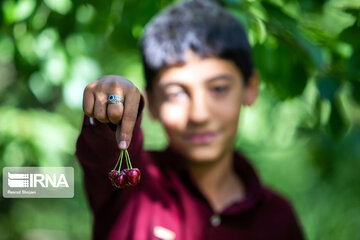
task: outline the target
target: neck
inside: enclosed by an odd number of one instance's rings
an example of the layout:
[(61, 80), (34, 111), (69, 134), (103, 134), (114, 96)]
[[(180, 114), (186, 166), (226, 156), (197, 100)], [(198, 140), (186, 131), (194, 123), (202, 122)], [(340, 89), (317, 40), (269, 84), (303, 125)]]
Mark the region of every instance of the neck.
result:
[(197, 185), (199, 189), (207, 199), (215, 212), (221, 212), (228, 206), (234, 202), (242, 200), (244, 196), (244, 188), (241, 181), (237, 176), (233, 168), (233, 153), (229, 152), (221, 158), (211, 162), (203, 163), (192, 163), (188, 166), (191, 174)]

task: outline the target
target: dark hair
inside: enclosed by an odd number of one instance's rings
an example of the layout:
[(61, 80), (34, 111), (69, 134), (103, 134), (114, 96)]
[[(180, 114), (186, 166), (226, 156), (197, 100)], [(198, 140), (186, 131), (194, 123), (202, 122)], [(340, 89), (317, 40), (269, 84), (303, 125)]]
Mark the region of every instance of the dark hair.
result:
[(184, 63), (184, 55), (187, 50), (191, 50), (201, 57), (206, 57), (213, 56), (233, 61), (241, 71), (246, 84), (253, 71), (253, 64), (251, 54), (251, 48), (247, 39), (246, 34), (240, 22), (225, 9), (216, 3), (204, 0), (191, 0), (173, 4), (154, 17), (146, 26), (142, 37), (140, 40), (140, 45), (145, 75), (146, 87), (149, 91), (152, 87), (152, 83), (160, 71), (167, 67), (178, 64)]

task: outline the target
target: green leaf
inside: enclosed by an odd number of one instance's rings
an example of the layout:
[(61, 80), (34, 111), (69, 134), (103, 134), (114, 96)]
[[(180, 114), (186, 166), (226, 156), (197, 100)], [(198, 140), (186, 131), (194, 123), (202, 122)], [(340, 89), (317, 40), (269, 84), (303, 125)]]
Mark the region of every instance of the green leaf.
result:
[(359, 8), (351, 7), (346, 7), (348, 8), (344, 8), (343, 11), (346, 11), (344, 12), (348, 13), (357, 18), (359, 18), (360, 13), (360, 9)]
[(301, 0), (299, 1), (301, 8), (305, 11), (321, 11), (323, 8), (325, 4), (328, 0), (315, 0), (317, 1), (311, 0)]
[(336, 139), (341, 139), (344, 135), (347, 128), (344, 120), (344, 116), (342, 107), (339, 100), (335, 101), (334, 100), (332, 104), (331, 105), (331, 111), (329, 120), (328, 124), (329, 130), (332, 136)]
[(360, 106), (360, 81), (358, 81), (352, 80), (354, 81), (350, 81), (351, 87), (352, 87), (351, 92), (353, 98)]
[(3, 9), (6, 20), (10, 23), (16, 22), (24, 20), (30, 16), (33, 12), (35, 9), (36, 5), (36, 1), (34, 0), (30, 0), (10, 1), (8, 0), (3, 3)]
[(254, 55), (256, 64), (264, 81), (267, 81), (281, 99), (290, 98), (301, 95), (307, 83), (308, 75), (306, 64), (294, 51), (286, 42), (278, 41), (274, 46), (268, 45), (257, 45), (254, 49)]
[(268, 12), (269, 19), (266, 25), (268, 31), (278, 38), (290, 45), (293, 51), (295, 51), (302, 57), (308, 58), (302, 60), (308, 65), (312, 65), (318, 68), (323, 67), (325, 61), (324, 60), (322, 50), (319, 46), (317, 46), (307, 37), (300, 31), (299, 26), (299, 22), (291, 16), (285, 13), (280, 7), (264, 2), (263, 4)]
[(333, 102), (339, 89), (340, 85), (339, 80), (335, 77), (329, 73), (328, 74), (319, 76), (317, 79), (317, 87), (321, 98), (324, 99), (328, 100), (331, 102)]
[(339, 39), (343, 41), (347, 42), (354, 45), (354, 46), (360, 44), (360, 26), (355, 22), (356, 23), (342, 31), (338, 38)]
[(44, 0), (45, 4), (52, 10), (60, 14), (64, 15), (68, 13), (71, 10), (72, 6), (72, 2), (69, 0)]
[(360, 81), (360, 65), (359, 67), (360, 61), (360, 44), (356, 46), (351, 57), (350, 58), (348, 62), (348, 66), (347, 73), (349, 79), (353, 79), (358, 80)]

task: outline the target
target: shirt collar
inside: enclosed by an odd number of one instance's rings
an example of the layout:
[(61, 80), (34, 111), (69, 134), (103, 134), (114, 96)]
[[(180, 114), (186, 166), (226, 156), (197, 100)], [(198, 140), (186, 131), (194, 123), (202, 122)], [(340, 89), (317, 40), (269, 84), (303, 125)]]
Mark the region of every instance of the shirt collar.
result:
[[(222, 214), (231, 215), (243, 212), (251, 209), (259, 203), (260, 203), (265, 195), (265, 190), (261, 182), (254, 169), (250, 163), (245, 156), (239, 153), (234, 152), (234, 159), (233, 163), (234, 169), (236, 173), (243, 182), (244, 186), (245, 184), (246, 194), (245, 199), (239, 202), (235, 202), (225, 209)], [(165, 151), (166, 153), (165, 155), (167, 159), (163, 159), (163, 164), (169, 165), (168, 159), (171, 159), (171, 169), (176, 172), (177, 172), (184, 182), (184, 183), (195, 196), (204, 200), (207, 201), (204, 197), (200, 192), (194, 183), (186, 167), (185, 160), (178, 154), (168, 147)]]

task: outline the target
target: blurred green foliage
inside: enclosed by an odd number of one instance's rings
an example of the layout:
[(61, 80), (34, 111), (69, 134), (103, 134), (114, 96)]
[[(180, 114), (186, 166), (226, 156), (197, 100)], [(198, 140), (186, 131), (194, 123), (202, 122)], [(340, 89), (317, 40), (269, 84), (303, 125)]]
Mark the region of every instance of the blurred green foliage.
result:
[[(243, 109), (236, 147), (250, 156), (261, 177), (266, 184), (276, 189), (292, 201), (308, 239), (360, 239), (360, 128), (360, 0), (223, 0), (220, 2), (244, 23), (254, 50), (254, 58), (262, 80), (260, 96), (255, 106)], [(0, 166), (75, 166), (75, 199), (0, 199), (0, 239), (89, 239), (91, 234), (91, 217), (82, 186), (82, 173), (73, 155), (77, 136), (81, 127), (82, 115), (81, 108), (82, 92), (86, 84), (105, 74), (120, 74), (131, 80), (142, 90), (143, 86), (142, 68), (137, 47), (137, 42), (144, 26), (152, 16), (172, 1), (166, 0), (105, 0), (101, 1), (39, 0), (3, 0), (0, 5)], [(152, 121), (146, 113), (143, 123), (146, 148), (158, 149), (164, 147), (166, 140), (159, 123)]]

